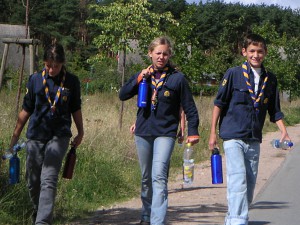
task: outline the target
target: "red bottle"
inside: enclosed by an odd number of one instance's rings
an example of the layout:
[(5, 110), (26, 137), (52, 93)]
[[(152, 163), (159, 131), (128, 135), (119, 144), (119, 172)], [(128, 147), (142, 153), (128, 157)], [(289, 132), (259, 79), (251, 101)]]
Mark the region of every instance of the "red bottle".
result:
[(75, 165), (76, 161), (76, 151), (75, 147), (72, 147), (69, 151), (67, 155), (64, 167), (63, 176), (63, 178), (68, 179), (72, 179)]

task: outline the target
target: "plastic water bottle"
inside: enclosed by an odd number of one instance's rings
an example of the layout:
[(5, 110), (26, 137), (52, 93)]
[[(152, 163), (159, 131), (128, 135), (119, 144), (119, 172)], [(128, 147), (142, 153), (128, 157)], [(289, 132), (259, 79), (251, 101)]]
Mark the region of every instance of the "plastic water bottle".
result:
[(76, 151), (75, 147), (72, 147), (68, 153), (66, 159), (64, 167), (63, 176), (63, 178), (68, 179), (72, 179), (75, 165), (76, 161)]
[(16, 153), (10, 158), (9, 163), (9, 184), (16, 184), (20, 182), (20, 160)]
[(221, 156), (218, 148), (214, 148), (213, 152), (212, 150), (211, 161), (211, 170), (212, 180), (212, 184), (222, 184), (223, 182), (222, 162), (222, 158)]
[(188, 143), (184, 151), (183, 162), (183, 184), (191, 185), (193, 183), (194, 177), (194, 163), (193, 154), (193, 150), (191, 146), (191, 143)]
[(280, 148), (285, 150), (291, 148), (293, 146), (293, 142), (286, 140), (285, 140), (282, 142), (281, 143), (279, 139), (273, 139), (271, 142), (271, 144), (273, 147), (278, 149), (279, 148)]
[(145, 108), (147, 105), (148, 88), (148, 83), (146, 82), (146, 78), (143, 78), (142, 82), (139, 85), (138, 95), (137, 102), (137, 106), (141, 108)]
[(13, 146), (12, 151), (11, 149), (7, 149), (5, 154), (2, 157), (3, 160), (10, 159), (16, 154), (17, 154), (17, 152), (24, 148), (26, 145), (26, 141), (25, 143), (24, 139), (19, 139), (17, 143)]

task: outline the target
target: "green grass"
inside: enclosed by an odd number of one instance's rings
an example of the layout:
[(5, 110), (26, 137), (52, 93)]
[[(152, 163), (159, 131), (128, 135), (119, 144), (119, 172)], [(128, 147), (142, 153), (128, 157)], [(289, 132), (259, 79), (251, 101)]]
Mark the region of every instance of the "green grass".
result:
[[(94, 210), (103, 207), (138, 196), (140, 188), (140, 172), (133, 137), (129, 131), (130, 125), (135, 121), (136, 111), (136, 99), (125, 101), (121, 130), (119, 129), (120, 107), (121, 103), (117, 93), (104, 93), (91, 96), (83, 95), (83, 111), (85, 134), (84, 141), (77, 151), (77, 160), (73, 180), (66, 180), (60, 177), (55, 210), (55, 224), (67, 224), (79, 218), (90, 216)], [(31, 207), (25, 182), (25, 151), (19, 153), (22, 167), (21, 183), (14, 186), (7, 185), (8, 175), (8, 163), (1, 161), (0, 168), (0, 224), (30, 224)], [(16, 122), (15, 101), (16, 93), (4, 89), (0, 93), (0, 105), (1, 109), (0, 120), (0, 146), (3, 151), (9, 144), (10, 138)], [(208, 142), (213, 98), (197, 97), (195, 99), (200, 115), (200, 143), (194, 146), (196, 162), (207, 160), (211, 153), (208, 149)], [(300, 101), (296, 101), (291, 104), (285, 102), (282, 106), (286, 117), (286, 125), (292, 125), (300, 122)], [(181, 172), (183, 148), (176, 145), (171, 162), (170, 179)], [(269, 123), (267, 117), (264, 132), (277, 129), (274, 125)], [(27, 129), (24, 129), (22, 134), (23, 138)]]

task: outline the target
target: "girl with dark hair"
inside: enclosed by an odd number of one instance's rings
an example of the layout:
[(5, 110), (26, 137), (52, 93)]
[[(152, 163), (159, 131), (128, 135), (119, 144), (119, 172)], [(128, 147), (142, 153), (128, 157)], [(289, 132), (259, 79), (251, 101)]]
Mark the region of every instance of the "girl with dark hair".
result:
[(80, 83), (78, 78), (67, 71), (64, 65), (65, 61), (65, 55), (63, 47), (59, 44), (54, 44), (49, 46), (45, 50), (43, 59), (45, 68), (43, 70), (30, 76), (28, 81), (21, 111), (18, 116), (17, 122), (12, 137), (10, 147), (14, 146), (18, 139), (26, 123), (29, 118), (29, 122), (26, 135), (27, 139), (26, 166), (26, 176), (30, 197), (34, 207), (33, 220), (33, 224), (52, 224), (54, 204), (57, 189), (58, 175), (62, 165), (62, 161), (68, 148), (72, 136), (71, 129), (72, 117), (74, 121), (77, 129), (77, 134), (74, 138), (71, 143), (75, 148), (79, 146), (84, 135), (81, 108), (81, 100)]

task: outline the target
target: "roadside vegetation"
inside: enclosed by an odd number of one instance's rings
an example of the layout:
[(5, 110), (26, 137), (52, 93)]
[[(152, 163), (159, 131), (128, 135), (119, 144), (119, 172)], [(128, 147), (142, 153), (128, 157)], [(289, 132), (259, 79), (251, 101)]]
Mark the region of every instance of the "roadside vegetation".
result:
[[(28, 15), (21, 1), (3, 0), (0, 8), (3, 12), (0, 16), (0, 24), (27, 24), (30, 28), (30, 37), (41, 41), (38, 54), (41, 59), (43, 47), (56, 40), (62, 44), (66, 50), (67, 66), (68, 70), (78, 76), (81, 82), (85, 136), (82, 144), (77, 151), (77, 162), (73, 180), (60, 179), (55, 210), (55, 224), (69, 224), (76, 219), (88, 216), (99, 208), (108, 206), (116, 202), (124, 201), (138, 195), (140, 184), (140, 172), (133, 138), (128, 129), (135, 122), (136, 108), (136, 99), (132, 99), (124, 103), (124, 110), (121, 115), (121, 103), (118, 98), (118, 91), (123, 82), (140, 69), (148, 65), (147, 46), (154, 36), (167, 35), (174, 43), (174, 54), (172, 60), (186, 76), (190, 83), (200, 115), (200, 143), (195, 146), (196, 163), (209, 159), (208, 139), (213, 101), (217, 86), (228, 67), (240, 65), (244, 59), (241, 56), (241, 41), (246, 34), (257, 32), (267, 40), (268, 54), (264, 65), (277, 76), (280, 91), (290, 96), (289, 101), (282, 101), (282, 109), (286, 116), (284, 121), (288, 127), (300, 122), (300, 88), (299, 84), (300, 74), (300, 37), (300, 10), (280, 7), (275, 5), (257, 5), (227, 4), (222, 1), (208, 1), (207, 3), (189, 4), (182, 0), (114, 0), (90, 1), (76, 0), (63, 1), (57, 0), (29, 1)], [(18, 153), (21, 160), (21, 182), (13, 186), (8, 185), (8, 162), (0, 160), (0, 224), (19, 225), (31, 224), (31, 210), (25, 178), (25, 150)], [(0, 155), (8, 147), (17, 116), (16, 103), (19, 69), (9, 67), (5, 71), (0, 92)], [(171, 162), (170, 179), (181, 172), (183, 146), (176, 145)], [(276, 130), (276, 125), (270, 123), (267, 118), (264, 132)], [(131, 45), (133, 40), (138, 41), (140, 54)], [(137, 57), (124, 62), (122, 56), (130, 56), (132, 52)], [(22, 97), (25, 92), (25, 84), (29, 75), (25, 75), (22, 84)], [(37, 66), (42, 69), (43, 63), (40, 59)], [(25, 138), (26, 127), (21, 135)]]
[[(73, 220), (91, 215), (93, 211), (103, 207), (138, 196), (140, 184), (140, 174), (133, 137), (128, 130), (135, 120), (136, 108), (136, 98), (125, 102), (122, 129), (119, 128), (119, 110), (121, 102), (119, 101), (117, 92), (110, 93), (99, 93), (92, 95), (83, 95), (83, 110), (85, 133), (84, 141), (77, 151), (77, 162), (73, 179), (69, 180), (60, 178), (55, 211), (56, 224), (66, 224)], [(21, 162), (21, 183), (12, 186), (8, 184), (8, 162), (1, 161), (0, 170), (0, 212), (1, 224), (30, 224), (31, 205), (29, 201), (25, 178), (25, 151), (21, 151), (19, 155)], [(208, 148), (208, 143), (213, 97), (206, 97), (194, 96), (201, 119), (199, 130), (201, 137), (200, 143), (194, 146), (196, 154), (195, 158), (197, 163), (208, 159), (210, 155)], [(0, 119), (0, 130), (1, 136), (0, 140), (1, 154), (9, 144), (11, 133), (14, 128), (16, 116), (15, 109), (15, 101), (16, 92), (5, 90), (0, 93), (0, 106), (1, 110)], [(285, 122), (289, 127), (300, 122), (300, 99), (290, 102), (282, 102), (283, 111), (286, 115)], [(183, 147), (176, 145), (171, 162), (170, 179), (181, 172), (181, 168)], [(267, 121), (265, 132), (275, 129), (277, 127)], [(26, 136), (24, 130), (21, 136)]]

